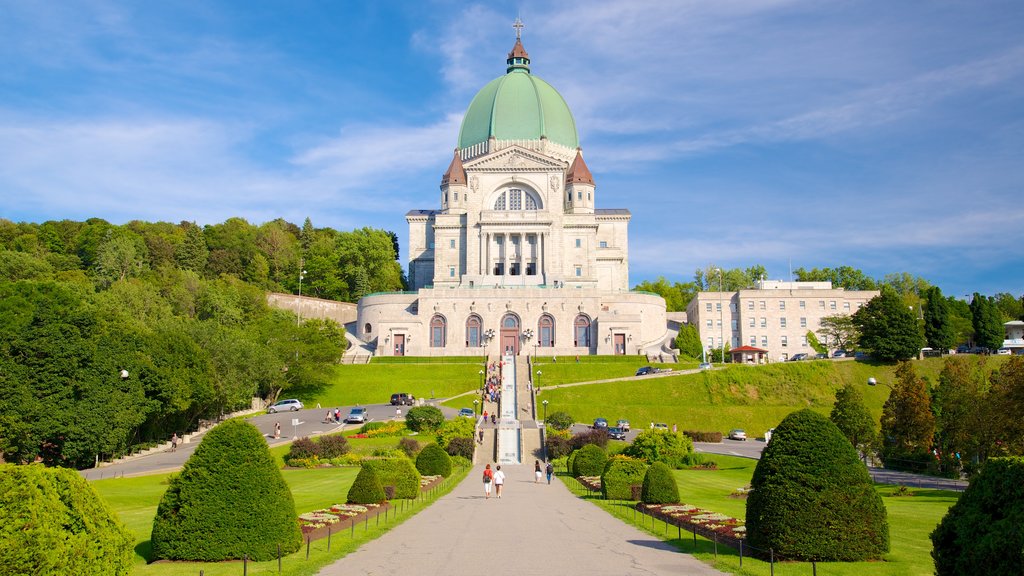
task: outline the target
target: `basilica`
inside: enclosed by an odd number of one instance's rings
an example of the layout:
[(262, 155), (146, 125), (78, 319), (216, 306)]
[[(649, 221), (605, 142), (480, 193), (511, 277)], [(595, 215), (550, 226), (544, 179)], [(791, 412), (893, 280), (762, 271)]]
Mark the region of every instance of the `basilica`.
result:
[(549, 84), (531, 72), (531, 62), (517, 29), (516, 41), (507, 58), (506, 73), (483, 86), (466, 110), (450, 164), (441, 179), (437, 208), (412, 210), (405, 215), (409, 228), (409, 292), (371, 294), (359, 300), (356, 336), (376, 355), (461, 356), (538, 354), (557, 357), (599, 354), (668, 354), (673, 333), (667, 329), (665, 301), (659, 295), (629, 291), (628, 228), (632, 214), (626, 208), (598, 208), (596, 183), (584, 159), (573, 116), (561, 95)]

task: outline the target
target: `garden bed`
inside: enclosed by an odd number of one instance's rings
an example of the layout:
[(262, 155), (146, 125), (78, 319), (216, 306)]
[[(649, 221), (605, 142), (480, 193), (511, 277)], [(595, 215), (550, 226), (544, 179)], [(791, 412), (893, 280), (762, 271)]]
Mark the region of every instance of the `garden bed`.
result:
[(673, 525), (685, 528), (708, 539), (716, 540), (727, 545), (738, 548), (741, 540), (745, 539), (746, 531), (744, 523), (740, 520), (685, 504), (652, 504), (636, 503), (637, 510)]

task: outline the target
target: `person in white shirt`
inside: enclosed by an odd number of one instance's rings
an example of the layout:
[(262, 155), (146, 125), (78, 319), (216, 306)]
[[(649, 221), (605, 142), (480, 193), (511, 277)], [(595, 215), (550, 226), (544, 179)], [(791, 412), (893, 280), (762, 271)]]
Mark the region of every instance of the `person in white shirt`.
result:
[(502, 490), (504, 482), (505, 476), (504, 472), (501, 471), (501, 466), (497, 464), (493, 477), (495, 488), (496, 497), (501, 499), (502, 495)]

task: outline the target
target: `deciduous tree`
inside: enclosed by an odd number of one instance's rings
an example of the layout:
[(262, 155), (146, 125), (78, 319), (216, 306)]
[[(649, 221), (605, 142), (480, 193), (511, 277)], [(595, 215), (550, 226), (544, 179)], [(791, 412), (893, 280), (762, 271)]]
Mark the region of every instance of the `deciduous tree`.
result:
[(875, 297), (853, 315), (853, 323), (860, 330), (859, 347), (869, 350), (875, 358), (884, 361), (906, 360), (917, 356), (924, 341), (917, 320), (912, 312), (906, 307), (898, 294), (891, 287), (883, 286), (880, 295)]
[(896, 369), (896, 383), (883, 407), (881, 426), (883, 446), (882, 453), (887, 467), (900, 468), (913, 468), (922, 466), (928, 459), (935, 432), (935, 420), (931, 407), (931, 398), (925, 381), (917, 376), (914, 366), (909, 362), (901, 362)]

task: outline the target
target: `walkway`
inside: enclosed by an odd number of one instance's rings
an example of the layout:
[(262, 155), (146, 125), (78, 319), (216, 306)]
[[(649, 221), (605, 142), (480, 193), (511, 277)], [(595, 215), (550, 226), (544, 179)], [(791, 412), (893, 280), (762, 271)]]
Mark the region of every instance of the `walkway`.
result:
[(480, 479), (483, 467), (478, 465), (460, 485), (419, 514), (319, 572), (322, 576), (339, 576), (352, 574), (381, 575), (493, 576), (612, 575), (714, 575), (723, 574), (658, 539), (614, 518), (596, 506), (576, 497), (556, 478), (551, 485), (533, 483), (533, 468), (532, 464), (503, 467), (508, 475), (504, 497), (485, 500)]

